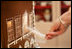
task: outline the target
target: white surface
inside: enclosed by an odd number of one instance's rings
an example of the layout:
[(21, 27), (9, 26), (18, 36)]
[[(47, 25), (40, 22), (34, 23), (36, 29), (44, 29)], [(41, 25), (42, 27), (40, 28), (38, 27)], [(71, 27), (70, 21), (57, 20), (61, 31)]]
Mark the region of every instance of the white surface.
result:
[[(39, 43), (39, 46), (42, 48), (71, 48), (71, 26), (70, 26), (65, 33), (53, 39), (46, 41), (46, 43)], [(41, 33), (46, 34), (53, 24), (54, 23), (50, 22), (45, 23), (42, 21), (38, 22), (36, 22), (36, 27)]]

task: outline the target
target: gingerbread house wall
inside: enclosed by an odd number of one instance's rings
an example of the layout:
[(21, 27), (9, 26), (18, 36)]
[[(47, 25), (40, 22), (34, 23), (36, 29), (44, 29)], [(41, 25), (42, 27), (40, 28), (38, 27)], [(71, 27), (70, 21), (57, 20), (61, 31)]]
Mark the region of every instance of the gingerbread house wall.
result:
[(26, 9), (29, 14), (32, 10), (32, 1), (1, 1), (1, 46), (5, 48), (7, 48), (7, 32), (6, 23), (6, 19), (9, 18), (14, 17), (14, 16), (23, 14), (25, 11)]

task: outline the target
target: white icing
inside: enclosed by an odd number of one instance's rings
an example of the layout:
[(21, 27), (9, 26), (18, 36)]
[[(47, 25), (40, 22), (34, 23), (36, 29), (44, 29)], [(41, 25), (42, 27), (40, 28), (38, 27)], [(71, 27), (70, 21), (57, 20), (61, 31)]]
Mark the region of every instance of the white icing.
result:
[(19, 44), (19, 48), (22, 48), (21, 44), (20, 46)]
[(31, 40), (30, 44), (34, 44), (34, 39), (32, 37)]
[(30, 44), (29, 46), (29, 41), (26, 41), (24, 45), (24, 48), (29, 48)]

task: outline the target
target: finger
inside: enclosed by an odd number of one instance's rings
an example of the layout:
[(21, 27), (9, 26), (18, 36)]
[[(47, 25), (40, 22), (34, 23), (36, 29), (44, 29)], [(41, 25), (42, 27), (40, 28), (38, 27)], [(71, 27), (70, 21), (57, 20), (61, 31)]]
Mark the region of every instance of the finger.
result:
[(51, 39), (59, 35), (55, 32), (50, 32), (52, 33), (48, 33), (46, 36), (47, 41), (49, 39)]
[(53, 37), (51, 35), (47, 35), (49, 36), (46, 36), (47, 41), (48, 39), (52, 39)]
[(52, 32), (47, 34), (46, 35), (47, 40), (48, 39), (52, 39), (53, 37), (57, 36), (57, 34)]
[(51, 36), (56, 35), (57, 35), (57, 32), (49, 32), (51, 33), (47, 33), (46, 36), (51, 35)]

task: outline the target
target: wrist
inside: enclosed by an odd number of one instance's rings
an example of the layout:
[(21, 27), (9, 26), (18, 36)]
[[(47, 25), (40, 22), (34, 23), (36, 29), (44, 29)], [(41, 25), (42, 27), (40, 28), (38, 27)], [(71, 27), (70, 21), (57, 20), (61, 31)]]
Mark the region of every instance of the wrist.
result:
[(68, 11), (62, 15), (61, 18), (61, 19), (64, 23), (65, 24), (70, 25), (71, 21), (71, 13)]
[(68, 28), (69, 24), (66, 20), (65, 22), (65, 20), (62, 16), (60, 17), (59, 18), (59, 19), (61, 23), (62, 24), (63, 24), (65, 28)]

